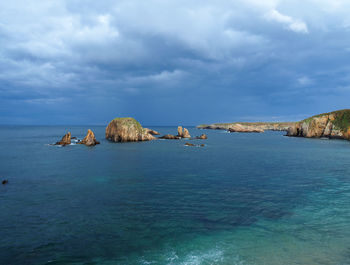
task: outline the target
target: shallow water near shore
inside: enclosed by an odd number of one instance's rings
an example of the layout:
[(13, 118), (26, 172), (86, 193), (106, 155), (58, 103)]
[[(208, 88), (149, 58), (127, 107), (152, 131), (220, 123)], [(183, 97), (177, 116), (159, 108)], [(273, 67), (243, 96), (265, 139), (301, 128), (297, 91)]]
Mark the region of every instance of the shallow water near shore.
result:
[[(188, 129), (193, 137), (206, 132), (209, 140), (192, 140), (196, 144), (204, 143), (206, 147), (189, 147), (183, 145), (189, 140), (164, 140), (136, 143), (112, 143), (104, 139), (104, 126), (0, 126), (0, 179), (8, 179), (10, 184), (0, 186), (0, 264), (19, 264), (66, 264), (70, 265), (91, 264), (266, 264), (350, 264), (350, 142), (341, 140), (327, 140), (283, 137), (284, 132), (269, 132), (258, 134), (222, 133), (224, 131)], [(63, 147), (47, 145), (59, 140), (68, 130), (81, 139), (89, 128), (93, 130), (100, 145), (93, 147), (74, 145)], [(164, 134), (177, 132), (176, 127), (150, 127)]]

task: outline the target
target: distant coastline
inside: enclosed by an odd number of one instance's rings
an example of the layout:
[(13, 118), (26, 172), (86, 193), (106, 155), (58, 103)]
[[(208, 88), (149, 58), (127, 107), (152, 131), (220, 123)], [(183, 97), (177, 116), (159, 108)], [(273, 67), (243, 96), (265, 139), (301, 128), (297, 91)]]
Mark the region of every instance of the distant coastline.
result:
[(343, 139), (350, 140), (350, 109), (344, 109), (326, 113), (318, 114), (298, 122), (244, 122), (222, 123), (216, 123), (208, 125), (198, 125), (197, 129), (208, 129), (227, 130), (231, 132), (263, 132), (266, 130), (281, 131), (285, 131), (287, 132), (286, 136), (313, 138), (320, 138), (324, 137), (328, 138)]
[(238, 124), (248, 128), (257, 129), (267, 130), (280, 131), (287, 131), (289, 127), (293, 126), (296, 122), (234, 122), (230, 123), (217, 123), (206, 125), (208, 124), (204, 124), (196, 126), (199, 129), (209, 129), (224, 130), (228, 130), (234, 126)]

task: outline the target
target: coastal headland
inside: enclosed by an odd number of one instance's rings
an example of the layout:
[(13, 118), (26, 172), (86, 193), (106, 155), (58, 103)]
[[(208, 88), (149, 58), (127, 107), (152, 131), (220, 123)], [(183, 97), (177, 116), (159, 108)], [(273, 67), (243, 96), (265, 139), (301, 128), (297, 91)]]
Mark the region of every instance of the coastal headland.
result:
[(323, 137), (350, 140), (350, 109), (344, 109), (326, 113), (318, 114), (297, 122), (244, 122), (222, 123), (216, 123), (208, 125), (200, 125), (196, 128), (203, 129), (207, 129), (226, 130), (230, 132), (256, 132), (260, 133), (266, 130), (279, 131), (285, 131), (287, 132), (286, 136), (296, 137), (317, 138)]

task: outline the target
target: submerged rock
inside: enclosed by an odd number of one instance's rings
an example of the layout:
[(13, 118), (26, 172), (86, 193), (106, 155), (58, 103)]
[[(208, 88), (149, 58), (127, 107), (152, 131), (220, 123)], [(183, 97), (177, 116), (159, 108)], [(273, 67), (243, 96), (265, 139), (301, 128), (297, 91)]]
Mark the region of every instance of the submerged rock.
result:
[(2, 185), (4, 185), (8, 184), (8, 180), (3, 180), (2, 183)]
[(180, 136), (170, 135), (172, 134), (168, 134), (163, 136), (158, 138), (161, 139), (172, 139), (170, 140), (177, 139), (181, 139), (181, 137)]
[(203, 147), (206, 145), (202, 144), (199, 145), (186, 142), (185, 145), (186, 146), (199, 147)]
[(106, 129), (105, 135), (107, 139), (116, 142), (124, 142), (143, 141), (147, 141), (157, 139), (152, 135), (144, 128), (140, 124), (140, 123), (133, 118), (116, 118), (109, 123)]
[(94, 146), (98, 144), (99, 144), (101, 143), (97, 141), (93, 132), (92, 132), (89, 128), (86, 136), (85, 136), (83, 140), (80, 141), (76, 144), (83, 144), (87, 146)]
[(61, 140), (61, 141), (55, 143), (55, 145), (63, 145), (61, 146), (70, 145), (71, 143), (71, 133), (69, 132), (63, 136)]
[(208, 138), (206, 134), (202, 134), (202, 135), (196, 137), (196, 139), (208, 139)]

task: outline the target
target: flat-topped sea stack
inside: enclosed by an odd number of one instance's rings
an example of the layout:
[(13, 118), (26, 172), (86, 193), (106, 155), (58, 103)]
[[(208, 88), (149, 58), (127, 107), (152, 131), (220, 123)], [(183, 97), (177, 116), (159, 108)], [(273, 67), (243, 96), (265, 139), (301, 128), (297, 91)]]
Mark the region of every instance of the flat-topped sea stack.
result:
[(64, 146), (72, 144), (71, 143), (71, 134), (69, 131), (68, 133), (64, 135), (60, 141), (55, 143), (55, 145), (60, 145)]
[(83, 144), (87, 146), (94, 146), (98, 144), (99, 144), (101, 143), (97, 141), (93, 132), (89, 129), (88, 130), (87, 134), (82, 141), (78, 142), (78, 144)]
[(345, 139), (350, 140), (350, 109), (345, 109), (343, 110), (335, 111), (333, 112), (316, 115), (296, 123), (287, 130), (287, 136), (303, 137), (312, 138), (318, 138), (322, 137), (333, 138)]
[(108, 140), (116, 142), (125, 142), (146, 141), (157, 139), (153, 135), (149, 133), (149, 131), (142, 127), (140, 123), (133, 118), (128, 117), (126, 118), (116, 118), (109, 123), (106, 129), (105, 135)]

